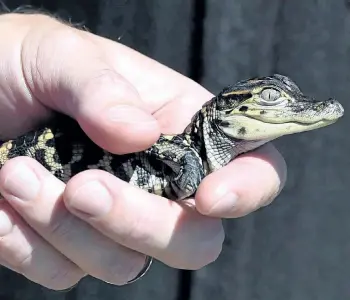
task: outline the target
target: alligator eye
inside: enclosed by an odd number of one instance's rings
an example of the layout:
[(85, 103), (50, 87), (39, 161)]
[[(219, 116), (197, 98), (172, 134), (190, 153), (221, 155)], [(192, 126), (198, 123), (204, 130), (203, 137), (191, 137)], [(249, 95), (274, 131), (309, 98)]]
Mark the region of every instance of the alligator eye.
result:
[(272, 102), (278, 100), (281, 94), (280, 93), (280, 92), (274, 89), (270, 88), (266, 89), (264, 89), (261, 94), (261, 96), (262, 100)]
[(265, 106), (271, 106), (282, 105), (287, 102), (287, 99), (281, 95), (281, 94), (278, 90), (271, 88), (266, 88), (261, 92), (259, 101), (260, 103), (261, 104)]

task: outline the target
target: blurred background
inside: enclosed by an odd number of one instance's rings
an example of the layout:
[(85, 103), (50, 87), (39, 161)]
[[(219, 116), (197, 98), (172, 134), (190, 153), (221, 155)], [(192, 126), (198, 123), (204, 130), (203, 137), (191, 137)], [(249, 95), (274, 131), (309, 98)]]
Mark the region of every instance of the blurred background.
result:
[(320, 98), (336, 97), (345, 107), (345, 117), (333, 126), (307, 133), (284, 137), (274, 143), (286, 158), (289, 171), (287, 185), (273, 205), (243, 218), (226, 222), (226, 241), (221, 255), (216, 262), (196, 272), (174, 270), (156, 262), (145, 278), (127, 287), (114, 287), (87, 277), (74, 289), (66, 293), (49, 291), (5, 269), (0, 269), (0, 299), (71, 299), (75, 300), (112, 299), (155, 299), (208, 300), (214, 297), (221, 299), (253, 300), (267, 299), (271, 300), (350, 299), (350, 203), (349, 199), (350, 185), (349, 167), (350, 163), (350, 119), (346, 114), (350, 107), (350, 2), (343, 0), (286, 1), (282, 0), (146, 0), (56, 0), (9, 0), (3, 2), (10, 10), (22, 5), (31, 5), (35, 8), (42, 8), (67, 20), (83, 24), (92, 32), (121, 42), (198, 81), (213, 93), (218, 92), (222, 87), (244, 78), (279, 73), (290, 76), (307, 93)]

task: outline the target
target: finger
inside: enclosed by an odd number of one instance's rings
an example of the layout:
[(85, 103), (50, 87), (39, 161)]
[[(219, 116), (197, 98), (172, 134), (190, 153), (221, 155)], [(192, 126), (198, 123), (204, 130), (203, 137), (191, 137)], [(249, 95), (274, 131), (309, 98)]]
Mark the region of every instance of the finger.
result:
[[(188, 125), (194, 115), (201, 107), (206, 102), (211, 99), (214, 95), (197, 83), (187, 77), (140, 53), (124, 45), (105, 38), (100, 36), (94, 35), (88, 32), (84, 32), (85, 36), (101, 47), (104, 51), (108, 60), (121, 75), (134, 85), (138, 87), (138, 91), (142, 98), (147, 104), (149, 108), (158, 121), (163, 132), (170, 134), (182, 132), (184, 128)], [(138, 72), (134, 72), (137, 68)]]
[[(6, 163), (0, 173), (0, 190), (10, 204), (35, 231), (53, 246), (82, 269), (86, 273), (107, 282), (122, 285), (135, 278), (142, 269), (145, 263), (146, 256), (117, 244), (84, 222), (67, 211), (61, 197), (64, 190), (64, 184), (49, 173), (39, 164), (35, 161), (24, 157), (18, 157)], [(103, 199), (95, 199), (95, 201), (103, 201)], [(22, 189), (23, 185), (29, 188)]]
[(65, 204), (70, 211), (116, 242), (135, 250), (153, 257), (172, 267), (184, 269), (198, 269), (215, 260), (220, 253), (224, 237), (222, 225), (220, 220), (203, 216), (193, 209), (148, 193), (116, 178), (108, 173), (97, 170), (89, 170), (74, 177), (67, 185), (64, 195)]
[(51, 289), (58, 290), (66, 289), (76, 284), (85, 275), (79, 268), (51, 246), (33, 231), (7, 203), (0, 202), (0, 264), (18, 273), (22, 274), (32, 281)]
[(143, 150), (155, 142), (159, 135), (159, 127), (158, 123), (140, 97), (137, 90), (109, 64), (102, 50), (77, 29), (71, 28), (45, 16), (26, 16), (25, 21), (32, 24), (37, 30), (32, 30), (24, 40), (22, 48), (23, 66), (23, 73), (30, 92), (46, 106), (69, 115), (76, 119), (87, 134), (95, 143), (107, 150), (116, 153), (125, 153)]
[(204, 179), (200, 186), (196, 195), (196, 207), (202, 214), (214, 217), (231, 218), (240, 217), (248, 214), (263, 206), (268, 205), (279, 193), (285, 184), (286, 178), (286, 165), (284, 159), (275, 148), (270, 143), (255, 151), (240, 156), (235, 159), (225, 167), (211, 174)]

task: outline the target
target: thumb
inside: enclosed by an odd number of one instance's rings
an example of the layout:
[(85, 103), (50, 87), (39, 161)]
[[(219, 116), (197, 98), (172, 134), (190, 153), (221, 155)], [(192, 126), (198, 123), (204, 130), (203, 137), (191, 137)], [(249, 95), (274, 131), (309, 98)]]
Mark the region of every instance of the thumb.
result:
[(158, 123), (140, 97), (136, 89), (109, 64), (102, 44), (96, 44), (80, 31), (63, 24), (49, 17), (38, 16), (28, 16), (35, 25), (35, 30), (31, 30), (23, 41), (22, 54), (23, 73), (28, 86), (33, 96), (46, 106), (71, 116), (78, 121), (83, 130), (97, 144), (108, 151), (119, 154), (140, 151), (152, 145), (157, 139), (160, 133)]

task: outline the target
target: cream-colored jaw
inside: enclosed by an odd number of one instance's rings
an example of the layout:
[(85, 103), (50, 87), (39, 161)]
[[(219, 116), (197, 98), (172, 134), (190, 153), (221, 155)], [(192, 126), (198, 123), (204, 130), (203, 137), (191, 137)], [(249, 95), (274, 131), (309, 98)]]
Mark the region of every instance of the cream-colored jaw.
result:
[(234, 138), (248, 140), (274, 139), (281, 136), (291, 134), (312, 130), (327, 126), (335, 122), (342, 116), (344, 111), (340, 103), (334, 100), (329, 100), (316, 102), (298, 94), (295, 97), (282, 89), (271, 86), (258, 87), (249, 91), (245, 90), (233, 91), (222, 96), (230, 96), (246, 94), (248, 97), (231, 110), (228, 108), (226, 112), (219, 113), (219, 119), (222, 121), (219, 126), (226, 135)]
[(257, 140), (264, 139), (271, 140), (279, 137), (285, 135), (303, 132), (320, 128), (331, 124), (335, 122), (336, 120), (331, 121), (327, 120), (322, 120), (311, 124), (295, 123), (291, 122), (281, 123), (267, 123), (257, 119), (252, 118), (245, 116), (241, 116), (237, 115), (229, 121), (227, 125), (221, 127), (222, 131), (227, 135), (234, 138), (246, 140)]

